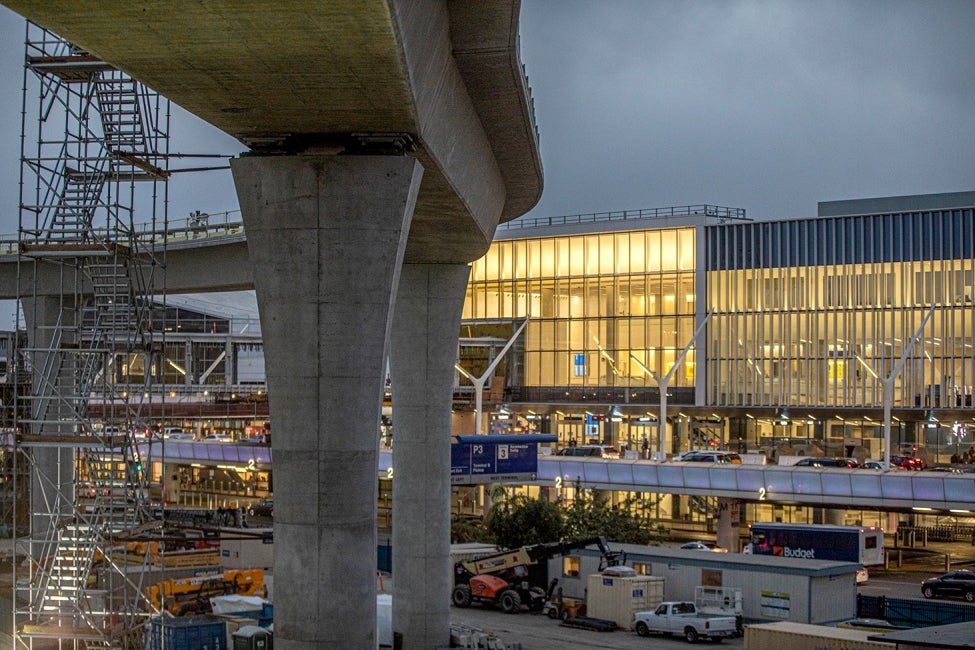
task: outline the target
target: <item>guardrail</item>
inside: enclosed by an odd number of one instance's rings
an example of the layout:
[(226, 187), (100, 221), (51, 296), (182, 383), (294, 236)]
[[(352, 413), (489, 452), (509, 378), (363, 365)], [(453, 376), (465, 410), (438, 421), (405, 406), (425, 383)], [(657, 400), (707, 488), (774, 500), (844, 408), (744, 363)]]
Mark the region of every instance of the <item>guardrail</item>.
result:
[(745, 209), (702, 204), (698, 205), (677, 206), (658, 208), (579, 214), (550, 217), (522, 218), (498, 225), (498, 231), (577, 224), (648, 219), (659, 219), (688, 216), (703, 216), (726, 220), (747, 220)]
[[(685, 206), (617, 211), (520, 219), (498, 225), (498, 231), (504, 231), (551, 226), (646, 219), (660, 219), (687, 216), (702, 216), (724, 220), (747, 220), (745, 209), (702, 204)], [(141, 243), (154, 243), (164, 240), (173, 243), (233, 235), (243, 233), (243, 225), (239, 210), (218, 213), (192, 212), (188, 217), (167, 221), (167, 227), (160, 228), (153, 224), (136, 224), (133, 228), (133, 237)], [(41, 237), (45, 232), (23, 229), (24, 236), (20, 238), (16, 234), (0, 235), (0, 255), (18, 253), (20, 241), (33, 242)], [(106, 228), (92, 229), (93, 241), (117, 241), (117, 233)]]
[[(163, 225), (150, 223), (134, 224), (131, 236), (136, 241), (145, 244), (164, 242), (173, 243), (236, 235), (243, 233), (243, 224), (239, 209), (225, 212), (211, 213), (195, 212), (184, 218), (170, 220)], [(21, 243), (39, 243), (45, 231), (23, 228), (20, 234), (0, 234), (0, 255), (18, 253)], [(105, 241), (119, 241), (120, 229), (111, 229), (107, 227), (91, 229), (91, 238), (92, 242)]]

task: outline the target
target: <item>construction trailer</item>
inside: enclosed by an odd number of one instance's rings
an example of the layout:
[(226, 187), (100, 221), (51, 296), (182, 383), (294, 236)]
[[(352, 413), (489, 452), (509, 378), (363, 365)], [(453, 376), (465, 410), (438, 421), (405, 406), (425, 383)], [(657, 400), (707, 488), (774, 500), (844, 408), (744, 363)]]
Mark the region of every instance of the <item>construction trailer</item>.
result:
[[(856, 565), (851, 563), (698, 551), (673, 548), (622, 544), (618, 547), (626, 555), (626, 565), (632, 567), (638, 575), (652, 576), (664, 579), (664, 600), (694, 601), (701, 586), (741, 591), (741, 616), (744, 623), (783, 621), (819, 624), (835, 623), (856, 616)], [(549, 575), (559, 579), (565, 597), (585, 598), (589, 576), (600, 572), (600, 558), (598, 553), (589, 549), (579, 549), (570, 557), (549, 559)]]

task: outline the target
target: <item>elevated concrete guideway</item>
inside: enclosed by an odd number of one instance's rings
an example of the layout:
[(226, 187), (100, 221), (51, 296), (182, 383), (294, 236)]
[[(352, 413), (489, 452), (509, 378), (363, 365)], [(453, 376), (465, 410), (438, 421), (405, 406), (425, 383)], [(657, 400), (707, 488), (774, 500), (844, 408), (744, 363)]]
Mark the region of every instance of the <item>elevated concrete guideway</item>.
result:
[[(532, 106), (518, 51), (519, 0), (483, 3), (472, 0), (213, 0), (203, 3), (77, 3), (70, 0), (2, 0), (9, 7), (128, 74), (249, 146), (250, 153), (230, 162), (248, 236), (246, 246), (262, 324), (271, 412), (275, 422), (275, 584), (289, 586), (275, 593), (275, 645), (284, 649), (376, 647), (375, 528), (377, 493), (378, 426), (387, 361), (396, 384), (397, 448), (393, 535), (398, 554), (392, 629), (405, 650), (449, 645), (449, 434), (453, 365), (470, 263), (486, 253), (498, 224), (520, 216), (539, 201), (543, 180)], [(231, 270), (210, 257), (201, 275), (223, 289), (235, 288)], [(175, 271), (182, 253), (175, 247), (165, 260)], [(46, 271), (39, 259), (21, 277)], [(44, 277), (20, 285), (45, 290)], [(243, 242), (221, 249), (239, 257)]]
[(256, 152), (279, 153), (389, 152), (404, 146), (423, 166), (424, 178), (416, 203), (404, 261), (471, 262), (486, 252), (498, 223), (512, 220), (529, 210), (540, 199), (543, 177), (531, 100), (518, 52), (519, 0), (501, 0), (490, 5), (464, 0), (351, 0), (267, 2), (252, 0), (216, 0), (204, 3), (81, 3), (70, 1), (2, 0), (5, 5), (126, 72), (199, 117), (236, 138)]

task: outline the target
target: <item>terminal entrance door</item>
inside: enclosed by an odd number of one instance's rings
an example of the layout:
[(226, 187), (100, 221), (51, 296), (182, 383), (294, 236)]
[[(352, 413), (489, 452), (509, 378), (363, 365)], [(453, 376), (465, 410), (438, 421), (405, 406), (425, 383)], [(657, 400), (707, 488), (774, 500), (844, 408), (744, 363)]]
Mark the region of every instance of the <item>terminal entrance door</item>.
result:
[(578, 445), (586, 444), (587, 440), (586, 435), (586, 426), (584, 421), (580, 420), (566, 421), (559, 422), (557, 432), (558, 440), (558, 444), (560, 448)]

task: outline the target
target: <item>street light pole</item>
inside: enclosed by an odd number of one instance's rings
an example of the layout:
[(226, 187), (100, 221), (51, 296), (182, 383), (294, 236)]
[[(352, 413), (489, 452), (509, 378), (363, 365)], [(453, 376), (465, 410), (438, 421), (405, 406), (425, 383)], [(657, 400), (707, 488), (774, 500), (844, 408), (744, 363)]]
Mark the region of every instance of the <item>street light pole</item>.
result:
[(486, 382), (492, 375), (497, 366), (524, 329), (531, 317), (527, 316), (506, 344), (481, 376), (476, 378), (457, 363), (455, 365), (455, 369), (471, 381), (475, 388), (475, 434), (480, 435), (483, 433), (482, 413), (483, 393), (483, 389)]
[(896, 376), (904, 366), (908, 356), (919, 339), (926, 324), (940, 303), (934, 303), (925, 316), (906, 347), (899, 361), (884, 382), (884, 458), (885, 466), (889, 466), (890, 460), (891, 428), (890, 422), (893, 397), (893, 383)]
[(902, 369), (909, 355), (919, 339), (924, 328), (939, 303), (935, 303), (927, 313), (905, 348), (901, 357), (898, 362), (891, 370), (888, 376), (882, 377), (857, 354), (856, 359), (861, 363), (874, 378), (880, 380), (882, 388), (883, 426), (884, 452), (883, 459), (885, 468), (890, 467), (891, 445), (891, 428), (892, 410), (894, 395), (894, 382), (896, 377)]
[(669, 371), (662, 377), (648, 367), (631, 352), (629, 357), (634, 361), (646, 372), (651, 375), (658, 384), (660, 395), (660, 411), (658, 421), (658, 454), (663, 454), (666, 438), (667, 428), (667, 392), (670, 381), (692, 346), (714, 313), (714, 309), (711, 309), (704, 318), (678, 356)]

